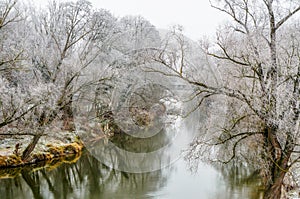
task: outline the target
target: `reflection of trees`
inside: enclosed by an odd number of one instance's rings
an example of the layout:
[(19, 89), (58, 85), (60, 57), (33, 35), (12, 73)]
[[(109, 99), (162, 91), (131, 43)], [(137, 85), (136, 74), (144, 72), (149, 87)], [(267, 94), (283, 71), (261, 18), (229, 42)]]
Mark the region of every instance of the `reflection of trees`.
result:
[(173, 132), (169, 130), (163, 129), (157, 132), (150, 129), (138, 133), (144, 133), (144, 135), (151, 135), (143, 138), (132, 135), (125, 134), (125, 133), (116, 135), (108, 140), (103, 139), (98, 141), (87, 147), (93, 156), (97, 157), (97, 159), (109, 166), (123, 171), (130, 172), (138, 173), (143, 172), (148, 172), (160, 169), (170, 164), (174, 158), (178, 157), (176, 151), (176, 147), (173, 138), (177, 136), (177, 132)]
[[(134, 174), (117, 171), (107, 167), (100, 162), (86, 151), (85, 151), (80, 159), (74, 164), (63, 164), (59, 167), (53, 169), (49, 167), (33, 172), (29, 169), (24, 171), (17, 177), (9, 179), (4, 179), (0, 180), (0, 193), (5, 193), (0, 196), (1, 198), (34, 198), (38, 199), (45, 198), (89, 198), (93, 199), (104, 198), (143, 198), (147, 197), (151, 198), (150, 194), (159, 192), (160, 188), (166, 186), (167, 178), (173, 172), (172, 167), (162, 171), (151, 172), (138, 174)], [(212, 195), (212, 199), (218, 198), (233, 199), (240, 197), (242, 195), (250, 199), (258, 199), (260, 194), (259, 191), (259, 182), (255, 176), (251, 176), (251, 170), (244, 170), (239, 167), (229, 166), (225, 167), (218, 167), (217, 169), (221, 175), (221, 186), (219, 186), (216, 195)], [(138, 141), (135, 141), (135, 146), (131, 141), (124, 137), (118, 139), (120, 146), (127, 150), (135, 151), (138, 150)], [(143, 143), (144, 150), (150, 150), (158, 146), (154, 138), (148, 143)], [(157, 136), (157, 139), (161, 139), (165, 136)], [(158, 160), (152, 160), (153, 162)]]
[(262, 198), (263, 194), (262, 184), (261, 179), (259, 176), (259, 171), (257, 170), (253, 170), (252, 168), (246, 167), (242, 165), (232, 164), (229, 164), (225, 165), (216, 165), (215, 168), (219, 171), (221, 175), (222, 181), (224, 180), (226, 184), (226, 190), (225, 192), (227, 197), (222, 196), (224, 197), (222, 198), (235, 198), (234, 195), (238, 198), (241, 196), (233, 193), (241, 192), (239, 193), (245, 193), (244, 196), (249, 196), (246, 198), (253, 199), (258, 199)]
[(155, 151), (169, 144), (172, 140), (166, 135), (167, 133), (165, 129), (162, 129), (161, 131), (154, 135), (150, 137), (146, 138), (133, 137), (133, 136), (127, 134), (123, 134), (115, 136), (110, 139), (112, 143), (118, 147), (127, 151), (129, 151), (139, 153), (143, 152), (145, 153)]
[(47, 168), (33, 172), (24, 170), (20, 176), (13, 178), (0, 180), (0, 192), (2, 193), (1, 198), (34, 198), (38, 199), (43, 198), (124, 198), (141, 198), (150, 192), (154, 192), (165, 184), (167, 175), (163, 175), (160, 171), (148, 173), (135, 174), (125, 173), (111, 169), (102, 164), (86, 152), (85, 152), (77, 163), (73, 164), (64, 164), (57, 168), (49, 171)]
[(35, 199), (41, 199), (43, 198), (41, 194), (41, 187), (39, 186), (35, 186), (38, 185), (42, 182), (40, 182), (40, 178), (38, 173), (29, 173), (24, 171), (23, 173), (22, 171), (22, 177), (23, 179), (30, 188)]

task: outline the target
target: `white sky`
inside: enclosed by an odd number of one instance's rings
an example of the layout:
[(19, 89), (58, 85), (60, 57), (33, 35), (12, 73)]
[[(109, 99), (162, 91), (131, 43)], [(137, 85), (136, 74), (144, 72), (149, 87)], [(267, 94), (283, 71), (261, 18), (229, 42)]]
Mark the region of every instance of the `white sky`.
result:
[[(224, 15), (214, 9), (210, 7), (209, 0), (89, 0), (95, 7), (99, 8), (103, 8), (109, 10), (113, 15), (117, 17), (121, 17), (127, 15), (140, 15), (148, 20), (159, 29), (167, 29), (173, 25), (179, 24), (183, 26), (185, 34), (192, 39), (196, 40), (200, 38), (205, 35), (214, 35), (215, 31), (218, 26), (223, 20)], [(49, 0), (36, 0), (40, 3), (47, 3)]]

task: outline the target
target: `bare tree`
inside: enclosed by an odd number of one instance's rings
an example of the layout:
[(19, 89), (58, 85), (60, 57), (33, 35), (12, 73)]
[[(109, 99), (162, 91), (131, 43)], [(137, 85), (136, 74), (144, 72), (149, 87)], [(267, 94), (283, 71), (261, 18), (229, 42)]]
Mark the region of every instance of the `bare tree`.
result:
[[(5, 127), (6, 129), (8, 125), (16, 126), (15, 122), (20, 120), (24, 116), (33, 111), (37, 104), (33, 104), (33, 100), (25, 95), (24, 92), (26, 86), (23, 84), (25, 79), (24, 75), (28, 69), (23, 62), (26, 58), (25, 47), (25, 39), (28, 34), (25, 17), (23, 14), (23, 10), (20, 6), (17, 1), (8, 0), (10, 1), (0, 1), (0, 77), (1, 81), (0, 108), (0, 128)], [(1, 131), (1, 135), (10, 135), (12, 132), (5, 130)]]
[[(66, 123), (68, 119), (72, 119), (71, 107), (72, 97), (78, 88), (74, 88), (75, 82), (78, 82), (78, 78), (87, 72), (87, 69), (95, 68), (94, 62), (100, 60), (99, 56), (105, 52), (109, 46), (107, 41), (111, 37), (111, 33), (114, 27), (114, 20), (110, 13), (102, 10), (96, 11), (92, 10), (90, 3), (86, 1), (78, 1), (74, 3), (70, 2), (50, 5), (48, 12), (43, 13), (42, 16), (36, 16), (38, 20), (35, 28), (38, 33), (33, 39), (38, 39), (38, 42), (35, 42), (33, 47), (34, 51), (33, 58), (33, 63), (38, 72), (41, 73), (41, 80), (48, 83), (51, 82), (56, 85), (61, 89), (61, 99), (58, 100), (64, 110), (63, 119)], [(70, 126), (65, 124), (66, 129), (72, 130), (74, 128), (70, 122)], [(97, 69), (100, 71), (102, 70), (99, 65)], [(92, 72), (87, 75), (93, 75)]]
[(19, 61), (21, 57), (22, 51), (23, 50), (17, 49), (20, 51), (13, 51), (13, 49), (8, 46), (6, 42), (12, 42), (12, 41), (9, 34), (13, 34), (13, 30), (16, 26), (15, 25), (19, 22), (23, 20), (23, 18), (21, 15), (17, 5), (17, 1), (11, 1), (13, 0), (9, 1), (1, 1), (0, 4), (1, 8), (0, 9), (0, 29), (1, 39), (0, 38), (1, 45), (1, 51), (2, 51), (0, 59), (0, 71), (2, 72), (6, 70), (7, 69), (7, 65), (13, 65), (13, 63)]
[[(1, 83), (0, 90), (0, 100), (1, 116), (0, 127), (6, 127), (0, 132), (13, 129), (8, 125), (13, 123), (19, 125), (18, 132), (4, 133), (11, 135), (28, 134), (34, 136), (31, 142), (22, 154), (22, 160), (27, 161), (39, 140), (47, 128), (55, 123), (57, 127), (61, 126), (62, 130), (75, 131), (73, 110), (74, 96), (84, 96), (90, 87), (96, 96), (103, 95), (98, 92), (103, 88), (112, 90), (112, 78), (116, 70), (115, 69), (133, 66), (135, 51), (130, 48), (134, 45), (143, 46), (153, 44), (155, 39), (159, 37), (158, 33), (150, 23), (140, 17), (119, 21), (104, 9), (94, 10), (90, 2), (83, 0), (73, 2), (60, 2), (52, 1), (42, 12), (31, 6), (29, 13), (26, 6), (19, 6), (17, 1), (1, 1), (0, 20), (0, 45), (1, 49), (0, 56), (0, 79)], [(106, 106), (97, 102), (96, 106)], [(104, 85), (104, 81), (108, 81), (108, 85)], [(135, 36), (130, 34), (136, 32)], [(148, 42), (144, 40), (150, 38)], [(129, 40), (129, 43), (123, 42)], [(124, 47), (127, 49), (125, 53)]]
[[(89, 1), (83, 1), (59, 3), (54, 1), (42, 12), (32, 8), (30, 13), (18, 7), (17, 1), (9, 1), (1, 2), (1, 25), (0, 32), (2, 36), (0, 42), (2, 50), (0, 54), (1, 68), (1, 118), (0, 127), (7, 126), (12, 123), (22, 123), (23, 127), (16, 132), (7, 134), (25, 134), (33, 135), (32, 141), (26, 148), (22, 155), (23, 161), (27, 160), (47, 127), (60, 118), (63, 122), (62, 130), (73, 131), (75, 127), (73, 120), (73, 110), (72, 106), (74, 94), (79, 94), (84, 87), (91, 84), (100, 84), (112, 75), (109, 65), (112, 60), (110, 53), (117, 20), (107, 10), (93, 10)], [(26, 124), (28, 129), (24, 130)]]
[[(212, 43), (206, 40), (200, 42), (202, 50), (209, 57), (201, 59), (208, 65), (215, 65), (224, 78), (224, 82), (212, 80), (206, 82), (191, 71), (197, 71), (196, 65), (192, 58), (186, 52), (184, 46), (189, 41), (183, 39), (180, 32), (173, 34), (178, 47), (170, 48), (168, 42), (159, 49), (155, 49), (156, 55), (151, 59), (162, 64), (167, 69), (149, 69), (153, 72), (159, 72), (169, 76), (175, 76), (184, 80), (197, 88), (193, 98), (198, 100), (196, 108), (216, 96), (225, 96), (228, 100), (228, 105), (227, 115), (221, 115), (225, 121), (225, 125), (216, 130), (219, 117), (212, 118), (211, 129), (204, 130), (196, 141), (192, 145), (189, 158), (199, 158), (204, 154), (209, 155), (209, 161), (227, 163), (237, 161), (245, 161), (259, 169), (264, 177), (265, 189), (264, 198), (280, 198), (286, 174), (291, 172), (300, 159), (299, 152), (299, 106), (300, 102), (299, 73), (299, 24), (293, 20), (300, 9), (299, 1), (286, 1), (264, 0), (255, 1), (241, 0), (230, 1), (224, 0), (210, 4), (215, 8), (227, 14), (232, 19), (232, 23), (226, 24), (217, 34), (216, 43)], [(198, 72), (204, 68), (198, 61)]]

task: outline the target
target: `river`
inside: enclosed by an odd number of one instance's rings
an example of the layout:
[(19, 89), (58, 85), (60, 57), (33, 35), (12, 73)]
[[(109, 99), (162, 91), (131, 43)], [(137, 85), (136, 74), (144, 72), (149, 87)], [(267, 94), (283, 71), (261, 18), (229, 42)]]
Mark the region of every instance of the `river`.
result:
[[(184, 198), (193, 199), (256, 199), (261, 198), (262, 194), (259, 188), (259, 179), (255, 177), (244, 180), (237, 177), (244, 173), (243, 169), (235, 168), (228, 168), (218, 169), (206, 164), (201, 163), (198, 168), (198, 172), (194, 173), (190, 171), (185, 160), (181, 157), (163, 168), (155, 171), (142, 173), (132, 173), (115, 170), (98, 161), (89, 151), (85, 150), (79, 159), (74, 163), (64, 163), (57, 167), (44, 167), (40, 169), (25, 168), (16, 177), (0, 179), (0, 187), (1, 199), (21, 199), (25, 198), (46, 199), (72, 199), (147, 199), (151, 198), (156, 199), (180, 199)], [(147, 164), (155, 163), (155, 160), (145, 162)], [(5, 171), (9, 174), (9, 169)]]
[(0, 183), (1, 199), (21, 199), (26, 198), (45, 199), (49, 199), (53, 198), (58, 199), (63, 198), (94, 199), (98, 198), (109, 199), (146, 199), (150, 198), (157, 199), (180, 199), (184, 198), (193, 199), (257, 199), (261, 197), (262, 193), (258, 191), (258, 180), (237, 184), (234, 180), (234, 175), (229, 178), (224, 178), (221, 172), (207, 165), (201, 164), (196, 174), (191, 173), (187, 168), (185, 162), (181, 159), (172, 165), (161, 170), (152, 172), (136, 174), (117, 171), (107, 167), (102, 164), (87, 152), (84, 152), (80, 159), (76, 163), (70, 164), (64, 164), (52, 170), (45, 168), (36, 171), (30, 170), (24, 171), (15, 178), (0, 179)]
[[(86, 145), (86, 149), (78, 160), (72, 163), (63, 163), (57, 167), (45, 166), (39, 169), (27, 168), (22, 169), (18, 175), (9, 178), (1, 177), (0, 182), (0, 199), (21, 199), (25, 198), (46, 199), (148, 199), (243, 199), (258, 199), (263, 197), (258, 176), (250, 176), (247, 168), (225, 166), (221, 168), (214, 167), (200, 162), (197, 172), (191, 172), (190, 168), (182, 156), (182, 150), (186, 149), (195, 134), (198, 130), (196, 124), (206, 116), (192, 115), (186, 120), (171, 118), (171, 123), (164, 121), (163, 125), (153, 125), (157, 128), (143, 128), (136, 134), (119, 134), (114, 136), (109, 140), (101, 139)], [(80, 135), (85, 143), (90, 142), (88, 135)], [(2, 176), (13, 171), (9, 169), (1, 172)], [(143, 136), (136, 136), (138, 133)]]

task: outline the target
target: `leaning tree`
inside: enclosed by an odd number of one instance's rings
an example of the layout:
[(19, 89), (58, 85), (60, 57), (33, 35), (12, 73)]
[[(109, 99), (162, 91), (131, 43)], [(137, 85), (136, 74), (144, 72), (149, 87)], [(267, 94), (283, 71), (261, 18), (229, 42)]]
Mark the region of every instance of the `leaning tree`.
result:
[[(200, 159), (206, 156), (209, 161), (224, 163), (241, 162), (251, 165), (258, 169), (263, 176), (265, 188), (264, 198), (281, 198), (284, 182), (290, 174), (295, 175), (294, 170), (300, 161), (299, 150), (300, 143), (299, 136), (300, 72), (300, 61), (299, 24), (296, 20), (300, 7), (299, 2), (295, 0), (282, 1), (276, 0), (256, 0), (252, 1), (244, 0), (218, 0), (210, 3), (213, 7), (229, 16), (231, 21), (224, 25), (217, 33), (215, 43), (203, 39), (200, 43), (203, 55), (203, 59), (196, 59), (188, 40), (176, 31), (169, 35), (168, 43), (162, 44), (162, 49), (154, 49), (155, 53), (150, 54), (151, 59), (162, 64), (166, 69), (151, 69), (152, 72), (158, 72), (183, 79), (196, 87), (193, 99), (198, 99), (197, 108), (201, 105), (211, 106), (211, 110), (219, 108), (224, 114), (219, 113), (211, 114), (211, 118), (207, 120), (210, 125), (202, 129), (199, 137), (192, 143), (189, 158), (194, 159)], [(199, 76), (199, 71), (212, 66), (220, 72), (223, 81), (213, 79), (205, 80)], [(214, 106), (221, 95), (227, 102), (227, 106), (221, 107)], [(224, 121), (221, 127), (220, 118)]]

